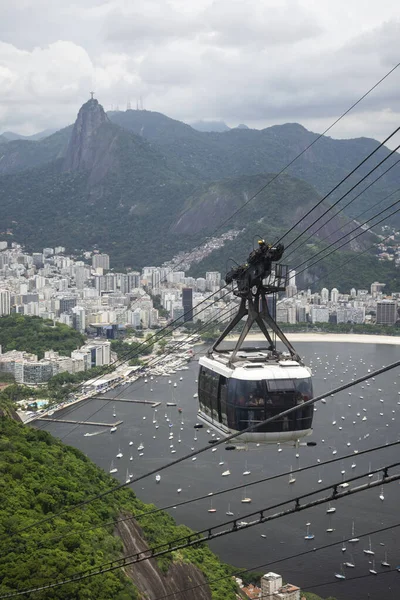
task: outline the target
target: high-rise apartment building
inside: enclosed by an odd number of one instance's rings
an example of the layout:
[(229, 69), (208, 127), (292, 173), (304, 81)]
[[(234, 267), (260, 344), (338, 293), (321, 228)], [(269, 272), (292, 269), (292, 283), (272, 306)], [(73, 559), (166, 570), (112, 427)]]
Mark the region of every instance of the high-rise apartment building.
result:
[(10, 302), (11, 296), (9, 291), (7, 290), (0, 290), (0, 316), (6, 315), (10, 314), (11, 310), (11, 306)]
[(397, 302), (394, 300), (382, 300), (377, 302), (376, 322), (377, 324), (392, 325), (397, 321)]
[(182, 288), (182, 302), (184, 317), (184, 322), (189, 322), (193, 321), (193, 288)]
[(92, 265), (94, 269), (99, 268), (101, 268), (107, 270), (110, 268), (110, 264), (109, 255), (107, 254), (94, 254), (92, 257)]

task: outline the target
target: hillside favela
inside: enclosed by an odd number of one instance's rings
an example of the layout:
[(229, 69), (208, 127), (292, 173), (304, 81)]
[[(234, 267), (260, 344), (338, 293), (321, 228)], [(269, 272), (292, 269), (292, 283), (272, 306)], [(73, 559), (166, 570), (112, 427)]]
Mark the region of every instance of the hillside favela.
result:
[(399, 492), (400, 474), (400, 164), (398, 8), (393, 0), (383, 0), (379, 7), (338, 0), (334, 6), (303, 0), (230, 0), (150, 0), (133, 2), (85, 0), (78, 4), (28, 0), (0, 10), (0, 597), (36, 600), (375, 600), (400, 598)]

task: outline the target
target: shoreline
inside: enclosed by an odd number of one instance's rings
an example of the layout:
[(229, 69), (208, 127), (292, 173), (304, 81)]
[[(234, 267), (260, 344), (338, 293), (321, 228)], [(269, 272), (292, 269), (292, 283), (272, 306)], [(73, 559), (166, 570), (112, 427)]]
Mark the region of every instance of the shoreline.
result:
[[(285, 334), (289, 341), (294, 342), (322, 342), (345, 343), (381, 344), (394, 345), (400, 345), (400, 336), (389, 336), (381, 335), (341, 333), (289, 333)], [(266, 339), (262, 334), (249, 334), (246, 339), (254, 341)], [(238, 339), (237, 335), (227, 337), (228, 341), (234, 341)]]

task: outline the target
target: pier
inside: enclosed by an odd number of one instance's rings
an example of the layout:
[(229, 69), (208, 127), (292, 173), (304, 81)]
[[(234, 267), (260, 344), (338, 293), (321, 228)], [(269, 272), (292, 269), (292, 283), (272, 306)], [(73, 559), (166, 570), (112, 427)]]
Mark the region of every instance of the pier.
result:
[(112, 423), (95, 422), (89, 421), (80, 421), (65, 419), (61, 419), (49, 417), (40, 417), (35, 420), (51, 422), (70, 424), (83, 425), (90, 425), (110, 428), (112, 427), (116, 427), (122, 424), (123, 422), (122, 420)]
[(101, 396), (96, 396), (91, 399), (101, 400), (109, 402), (123, 402), (140, 404), (151, 405), (152, 407), (156, 407), (160, 405), (162, 403), (160, 402), (149, 400), (141, 400), (137, 399), (125, 398), (116, 397), (116, 398)]

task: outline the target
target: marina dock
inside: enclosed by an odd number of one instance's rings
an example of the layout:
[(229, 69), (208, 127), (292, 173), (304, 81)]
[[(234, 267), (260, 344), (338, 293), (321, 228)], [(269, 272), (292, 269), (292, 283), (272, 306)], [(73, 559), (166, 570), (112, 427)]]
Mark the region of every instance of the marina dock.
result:
[(150, 405), (153, 407), (157, 407), (162, 403), (160, 402), (149, 400), (141, 400), (128, 398), (124, 398), (116, 397), (116, 398), (101, 396), (95, 396), (91, 399), (101, 400), (109, 402), (124, 402)]
[(87, 421), (80, 421), (54, 418), (50, 417), (39, 417), (36, 421), (44, 421), (60, 423), (73, 424), (80, 425), (78, 424), (85, 425), (89, 425), (105, 427), (110, 428), (120, 426), (123, 422), (122, 420), (112, 423), (95, 422)]

